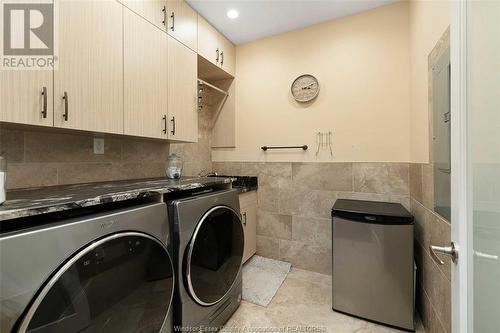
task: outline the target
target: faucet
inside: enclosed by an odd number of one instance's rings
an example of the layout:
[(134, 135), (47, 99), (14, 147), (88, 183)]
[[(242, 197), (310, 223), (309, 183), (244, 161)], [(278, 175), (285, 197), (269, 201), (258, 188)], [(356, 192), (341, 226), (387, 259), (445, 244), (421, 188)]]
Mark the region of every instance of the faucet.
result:
[(207, 171), (203, 170), (197, 175), (200, 177), (217, 177), (218, 175), (218, 173), (213, 171), (205, 172)]

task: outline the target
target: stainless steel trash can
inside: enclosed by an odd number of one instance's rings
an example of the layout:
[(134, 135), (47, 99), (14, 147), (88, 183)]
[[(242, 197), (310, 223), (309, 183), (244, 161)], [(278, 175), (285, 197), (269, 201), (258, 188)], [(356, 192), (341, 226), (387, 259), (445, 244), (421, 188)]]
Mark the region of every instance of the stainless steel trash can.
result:
[(414, 330), (414, 267), (413, 248), (414, 226), (413, 217), (401, 204), (391, 203), (338, 199), (332, 208), (333, 274), (332, 292), (333, 304), (333, 310), (392, 326), (408, 330)]

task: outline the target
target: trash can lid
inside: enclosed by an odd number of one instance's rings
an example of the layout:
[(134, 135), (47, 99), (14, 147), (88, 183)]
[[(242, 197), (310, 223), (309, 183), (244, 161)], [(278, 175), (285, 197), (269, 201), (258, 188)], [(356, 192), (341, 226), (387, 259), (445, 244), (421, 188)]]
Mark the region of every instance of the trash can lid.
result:
[(359, 200), (343, 199), (337, 199), (332, 209), (332, 216), (335, 216), (350, 220), (359, 221), (367, 223), (384, 224), (413, 224), (414, 219), (410, 212), (399, 203), (380, 202)]

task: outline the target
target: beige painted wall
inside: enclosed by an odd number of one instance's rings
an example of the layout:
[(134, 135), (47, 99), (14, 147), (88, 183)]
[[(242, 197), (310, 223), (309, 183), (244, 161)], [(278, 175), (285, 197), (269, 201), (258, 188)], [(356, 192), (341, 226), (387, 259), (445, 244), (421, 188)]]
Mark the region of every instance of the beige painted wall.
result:
[(410, 161), (415, 162), (429, 162), (429, 126), (428, 103), (428, 56), (450, 23), (450, 2), (441, 0), (430, 1), (416, 0), (409, 1), (409, 30), (410, 52), (410, 93), (411, 97), (410, 120)]
[[(409, 123), (410, 117), (408, 17), (408, 2), (401, 2), (340, 19), (237, 46), (236, 121), (237, 148), (213, 150), (213, 161), (350, 161), (409, 161)], [(297, 104), (291, 97), (290, 86), (295, 77), (304, 73), (314, 74), (319, 80), (321, 88), (318, 98), (309, 105)], [(315, 157), (317, 131), (333, 131), (333, 157), (325, 150)], [(291, 145), (306, 144), (311, 148), (306, 152), (299, 151), (262, 153), (261, 145)]]

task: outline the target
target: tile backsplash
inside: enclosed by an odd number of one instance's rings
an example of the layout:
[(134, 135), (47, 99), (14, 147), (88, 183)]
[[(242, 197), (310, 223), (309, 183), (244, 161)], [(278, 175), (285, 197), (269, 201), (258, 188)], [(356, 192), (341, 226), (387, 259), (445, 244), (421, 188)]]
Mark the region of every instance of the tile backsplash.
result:
[[(212, 168), (210, 142), (211, 132), (211, 112), (201, 112), (198, 114), (199, 134), (198, 143), (172, 143), (167, 141), (112, 135), (103, 135), (47, 129), (38, 129), (13, 126), (0, 126), (0, 151), (6, 155), (8, 165), (7, 188), (11, 189), (93, 182), (160, 177), (165, 176), (165, 169), (169, 153), (178, 153), (184, 162), (183, 175), (188, 176), (196, 176), (201, 172), (209, 172)], [(93, 140), (94, 136), (104, 138), (104, 154), (93, 154)]]
[(154, 177), (159, 177), (165, 175), (165, 167), (169, 151), (169, 146), (167, 142), (112, 136), (104, 136), (104, 154), (93, 154), (93, 134), (78, 134), (39, 130), (8, 128), (0, 128), (0, 149), (6, 156), (8, 164), (7, 171), (7, 189), (93, 182)]

